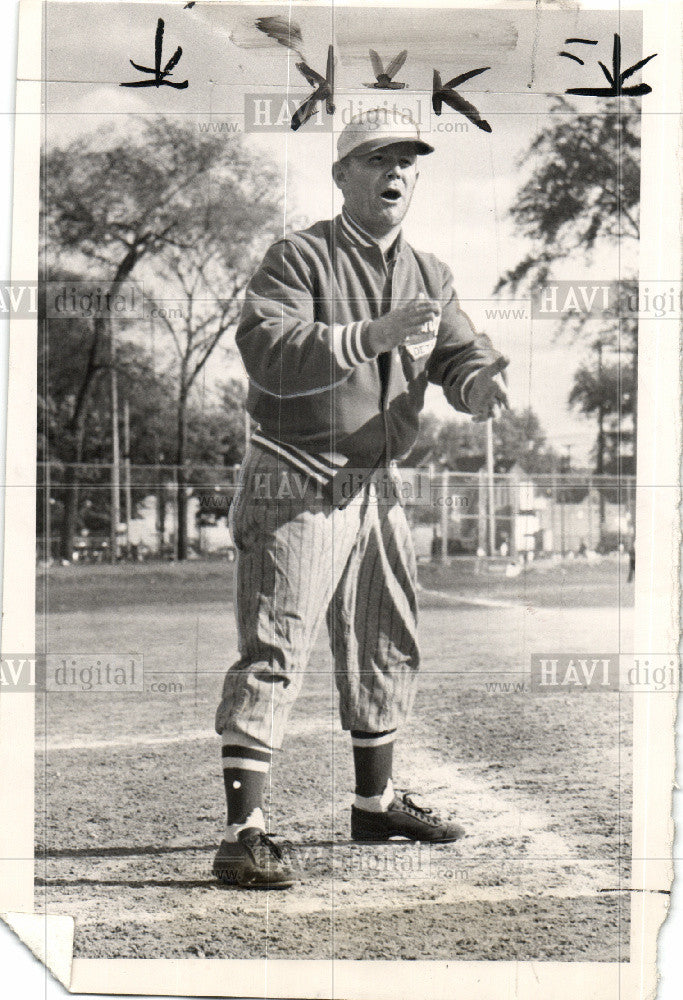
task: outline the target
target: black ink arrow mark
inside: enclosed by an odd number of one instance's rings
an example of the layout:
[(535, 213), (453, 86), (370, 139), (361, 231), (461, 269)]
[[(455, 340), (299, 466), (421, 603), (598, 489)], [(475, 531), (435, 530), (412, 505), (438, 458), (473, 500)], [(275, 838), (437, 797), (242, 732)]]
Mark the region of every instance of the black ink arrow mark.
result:
[(317, 112), (319, 103), (325, 102), (325, 108), (328, 115), (334, 114), (335, 108), (333, 101), (334, 93), (334, 51), (331, 44), (328, 48), (326, 74), (324, 78), (304, 62), (296, 63), (297, 68), (315, 90), (294, 113), (291, 120), (291, 129), (296, 131)]
[(385, 70), (381, 59), (378, 53), (374, 50), (370, 48), (369, 53), (376, 79), (375, 83), (363, 83), (364, 87), (375, 89), (385, 89), (392, 90), (405, 89), (408, 83), (393, 82), (393, 78), (405, 63), (408, 53), (407, 49), (399, 53), (389, 64)]
[(461, 74), (442, 85), (441, 76), (437, 70), (433, 71), (432, 107), (436, 115), (441, 115), (443, 103), (464, 116), (480, 129), (488, 133), (493, 132), (490, 124), (482, 117), (477, 109), (454, 90), (455, 87), (484, 72), (488, 71), (491, 67), (483, 67)]
[(182, 47), (178, 46), (175, 52), (168, 61), (162, 71), (161, 64), (164, 29), (164, 20), (159, 17), (155, 37), (155, 68), (145, 67), (129, 59), (132, 66), (139, 71), (144, 73), (153, 74), (154, 79), (123, 83), (119, 85), (125, 87), (143, 87), (154, 86), (158, 88), (163, 85), (178, 89), (186, 89), (189, 84), (187, 80), (181, 83), (173, 82), (166, 79), (178, 63), (182, 55)]
[(619, 35), (614, 33), (612, 72), (608, 70), (604, 63), (598, 60), (600, 67), (610, 86), (606, 88), (587, 87), (566, 89), (567, 94), (583, 96), (614, 97), (623, 95), (634, 96), (642, 96), (652, 92), (652, 88), (647, 83), (623, 87), (624, 81), (638, 71), (657, 55), (656, 53), (644, 58), (622, 72), (621, 67), (621, 40)]

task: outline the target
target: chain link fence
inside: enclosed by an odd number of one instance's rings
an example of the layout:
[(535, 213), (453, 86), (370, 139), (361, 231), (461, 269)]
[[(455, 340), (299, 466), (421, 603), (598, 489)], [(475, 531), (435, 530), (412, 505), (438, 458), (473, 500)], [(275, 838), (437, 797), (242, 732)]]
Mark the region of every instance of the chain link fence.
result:
[[(599, 476), (579, 472), (529, 476), (517, 470), (489, 475), (485, 468), (473, 474), (444, 470), (399, 468), (397, 488), (413, 532), (418, 560), (447, 559), (463, 555), (530, 561), (543, 555), (618, 551), (632, 546), (635, 511), (635, 476)], [(239, 466), (203, 466), (194, 464), (182, 470), (174, 465), (123, 466), (119, 494), (120, 519), (116, 532), (116, 560), (173, 559), (177, 557), (179, 480), (184, 479), (186, 527), (189, 557), (235, 557), (227, 515), (236, 489)], [(112, 467), (107, 464), (42, 463), (38, 464), (37, 531), (37, 556), (40, 561), (112, 562)]]
[(476, 473), (441, 471), (431, 474), (430, 505), (406, 505), (419, 558), (445, 558), (467, 554), (529, 561), (545, 555), (618, 551), (632, 546), (635, 518), (635, 476), (600, 476), (579, 472), (530, 476), (514, 470), (490, 475), (483, 469)]

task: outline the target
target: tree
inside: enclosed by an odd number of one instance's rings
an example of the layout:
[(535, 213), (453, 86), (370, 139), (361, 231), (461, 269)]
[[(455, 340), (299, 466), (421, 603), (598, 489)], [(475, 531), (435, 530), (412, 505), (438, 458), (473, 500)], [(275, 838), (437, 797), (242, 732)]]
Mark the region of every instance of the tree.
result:
[(55, 456), (67, 463), (64, 474), (64, 500), (60, 530), (59, 553), (63, 560), (71, 560), (78, 505), (78, 466), (84, 459), (84, 446), (87, 416), (91, 399), (106, 366), (102, 356), (102, 342), (92, 319), (82, 316), (65, 319), (48, 317), (47, 298), (47, 282), (70, 285), (82, 279), (78, 273), (60, 268), (47, 268), (41, 272), (43, 277), (38, 302), (38, 398), (39, 458), (49, 460)]
[(573, 258), (578, 254), (586, 258), (601, 241), (637, 241), (639, 237), (640, 161), (640, 112), (636, 101), (605, 102), (599, 113), (579, 113), (565, 98), (559, 97), (551, 109), (554, 124), (535, 137), (519, 164), (532, 163), (531, 175), (518, 192), (510, 213), (518, 232), (535, 242), (532, 249), (522, 260), (499, 279), (496, 292), (506, 288), (515, 292), (522, 284), (535, 289), (547, 281), (559, 261)]
[(243, 382), (233, 378), (220, 385), (221, 406), (225, 417), (225, 428), (222, 439), (223, 458), (226, 465), (235, 465), (241, 462), (245, 452), (246, 438), (246, 387)]
[[(83, 509), (99, 512), (100, 518), (110, 515), (111, 505), (99, 475), (84, 478), (83, 464), (109, 462), (111, 454), (111, 409), (108, 378), (111, 360), (105, 343), (96, 336), (93, 318), (82, 316), (62, 318), (47, 314), (47, 284), (68, 288), (83, 279), (73, 270), (50, 268), (46, 272), (38, 302), (39, 331), (38, 348), (38, 458), (53, 463), (63, 463), (59, 480), (53, 483), (52, 496), (58, 516), (60, 558), (69, 560), (73, 556), (75, 531), (81, 526)], [(131, 459), (146, 464), (156, 462), (159, 439), (168, 434), (170, 386), (156, 370), (152, 359), (138, 343), (122, 339), (128, 328), (118, 323), (117, 371), (131, 412)], [(39, 517), (45, 512), (40, 506)]]
[(439, 465), (445, 468), (457, 471), (462, 468), (462, 459), (466, 457), (484, 460), (486, 444), (484, 426), (468, 420), (449, 419), (443, 423), (439, 430), (436, 440), (436, 455)]
[[(599, 317), (586, 312), (566, 314), (560, 320), (564, 333), (616, 351), (622, 370), (619, 381), (627, 386), (630, 410), (617, 409), (615, 420), (629, 412), (633, 421), (632, 441), (635, 455), (637, 407), (637, 310), (630, 304), (638, 285), (635, 279), (635, 252), (639, 235), (640, 166), (640, 111), (637, 102), (623, 99), (605, 103), (599, 113), (580, 113), (564, 98), (558, 98), (551, 110), (554, 124), (535, 137), (521, 162), (531, 164), (531, 174), (520, 189), (509, 212), (519, 233), (532, 241), (531, 251), (499, 279), (495, 291), (537, 290), (548, 281), (559, 263), (579, 256), (589, 261), (597, 246), (619, 242), (627, 277), (613, 285), (614, 306)], [(597, 471), (604, 467), (605, 436), (600, 427), (600, 408), (593, 409), (598, 416)], [(612, 389), (606, 383), (603, 391), (607, 397)]]
[(423, 467), (436, 460), (437, 452), (437, 438), (444, 421), (431, 412), (421, 412), (420, 417), (418, 434), (416, 440), (409, 453), (401, 464), (408, 468)]
[[(422, 418), (418, 440), (405, 461), (406, 466), (414, 465), (421, 454), (440, 467), (457, 471), (472, 471), (472, 466), (484, 465), (486, 453), (486, 433), (484, 424), (455, 419), (442, 421), (432, 413), (425, 413)], [(520, 412), (505, 410), (493, 423), (493, 439), (495, 459), (510, 465), (517, 464), (528, 474), (550, 472), (556, 460), (555, 452), (548, 447), (545, 433), (536, 414), (530, 408)], [(470, 466), (467, 470), (463, 470), (463, 464)], [(463, 459), (473, 460), (464, 464)]]
[(161, 308), (154, 309), (173, 346), (174, 361), (171, 368), (176, 386), (176, 438), (175, 461), (177, 468), (177, 558), (187, 557), (187, 498), (186, 479), (188, 404), (192, 391), (212, 354), (236, 326), (242, 306), (242, 294), (264, 248), (264, 243), (273, 240), (282, 218), (279, 177), (270, 165), (237, 160), (225, 174), (214, 178), (209, 195), (202, 197), (191, 225), (186, 226), (188, 244), (185, 248), (168, 247), (161, 256), (156, 282), (182, 304), (180, 310)]
[(507, 463), (519, 465), (524, 472), (530, 474), (544, 474), (550, 472), (557, 460), (555, 452), (547, 443), (547, 438), (537, 415), (530, 407), (518, 413), (511, 410), (503, 411), (499, 419), (493, 422), (494, 451), (497, 458)]
[(112, 134), (110, 128), (102, 129), (86, 140), (78, 139), (65, 148), (52, 148), (42, 156), (43, 210), (49, 252), (62, 253), (69, 251), (98, 268), (98, 280), (124, 280), (143, 256), (169, 246), (188, 247), (187, 226), (197, 208), (197, 192), (210, 190), (214, 171), (233, 162), (250, 162), (250, 157), (236, 136), (228, 146), (222, 138), (199, 132), (191, 123), (180, 123), (164, 116), (125, 121), (125, 129)]
[[(240, 211), (244, 207), (248, 190), (255, 205), (271, 195), (272, 171), (244, 147), (238, 135), (228, 144), (219, 136), (199, 132), (193, 124), (157, 117), (125, 122), (125, 132), (102, 130), (86, 140), (77, 140), (65, 148), (51, 148), (43, 154), (41, 184), (44, 243), (42, 249), (44, 261), (69, 266), (83, 279), (96, 280), (104, 295), (112, 295), (137, 272), (141, 261), (167, 250), (193, 252), (198, 229), (216, 203), (214, 195), (218, 186), (225, 190), (232, 176), (234, 189), (241, 188)], [(83, 409), (99, 373), (104, 352), (108, 350), (113, 413), (117, 391), (117, 368), (114, 363), (115, 341), (110, 317), (103, 311), (94, 316), (86, 351), (100, 362), (86, 364), (74, 419), (72, 461), (76, 462), (83, 433)], [(75, 507), (78, 482), (77, 466), (70, 464), (68, 473)], [(240, 232), (240, 219), (231, 214), (229, 202), (221, 206), (222, 217), (234, 220), (236, 234)], [(62, 557), (70, 558), (72, 547), (67, 528), (62, 543)]]
[[(81, 280), (97, 278), (106, 293), (113, 295), (130, 276), (141, 258), (177, 237), (178, 222), (187, 212), (186, 193), (206, 173), (220, 154), (220, 141), (212, 137), (198, 139), (196, 133), (169, 120), (143, 120), (135, 136), (128, 122), (127, 134), (112, 138), (104, 129), (87, 141), (78, 140), (67, 147), (47, 150), (41, 161), (42, 227), (47, 239), (43, 247), (44, 260), (75, 261), (81, 272)], [(109, 346), (112, 398), (116, 390), (113, 330), (108, 316), (103, 311), (93, 318), (85, 366), (72, 420), (72, 464), (80, 461), (85, 410), (94, 382), (103, 365), (94, 361)], [(67, 465), (67, 508), (60, 547), (62, 559), (72, 558), (74, 515), (78, 502), (78, 465)]]
[(595, 366), (584, 364), (577, 369), (568, 402), (586, 415), (596, 416), (598, 424), (598, 434), (596, 446), (596, 473), (621, 472), (622, 444), (632, 441), (632, 433), (623, 427), (623, 417), (633, 414), (635, 375), (632, 365), (624, 364), (618, 361), (604, 361), (603, 356), (603, 345), (599, 340), (596, 346), (597, 360)]

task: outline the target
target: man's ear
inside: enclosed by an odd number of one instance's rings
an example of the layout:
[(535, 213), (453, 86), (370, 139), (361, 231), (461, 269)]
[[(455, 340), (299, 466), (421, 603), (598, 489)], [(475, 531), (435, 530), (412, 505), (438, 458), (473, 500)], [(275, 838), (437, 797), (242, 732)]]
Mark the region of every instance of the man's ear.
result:
[(335, 161), (332, 166), (332, 176), (337, 187), (342, 191), (346, 176), (345, 166), (342, 161)]

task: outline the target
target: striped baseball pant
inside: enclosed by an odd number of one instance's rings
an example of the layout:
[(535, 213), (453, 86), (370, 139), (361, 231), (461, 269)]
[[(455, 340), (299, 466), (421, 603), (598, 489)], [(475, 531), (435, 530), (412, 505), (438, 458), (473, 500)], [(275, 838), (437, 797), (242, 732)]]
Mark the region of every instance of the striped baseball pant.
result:
[(326, 619), (333, 655), (342, 729), (378, 733), (401, 726), (413, 705), (419, 662), (416, 613), (416, 562), (410, 531), (400, 502), (377, 500), (374, 476), (347, 507), (334, 507), (322, 494), (317, 482), (285, 464), (279, 457), (252, 444), (246, 454), (231, 511), (231, 528), (237, 555), (235, 566), (235, 605), (240, 657), (227, 671), (216, 717), (216, 731), (237, 733), (273, 748), (281, 747), (290, 711), (302, 685), (305, 670), (324, 615)]

